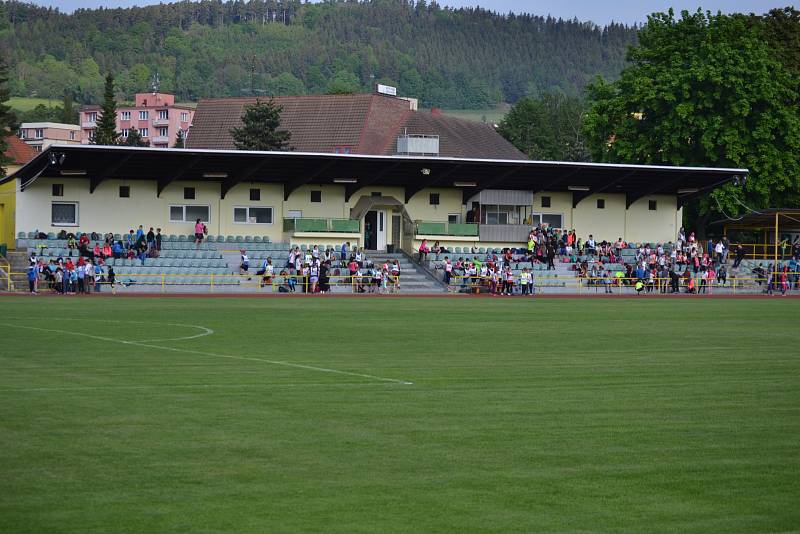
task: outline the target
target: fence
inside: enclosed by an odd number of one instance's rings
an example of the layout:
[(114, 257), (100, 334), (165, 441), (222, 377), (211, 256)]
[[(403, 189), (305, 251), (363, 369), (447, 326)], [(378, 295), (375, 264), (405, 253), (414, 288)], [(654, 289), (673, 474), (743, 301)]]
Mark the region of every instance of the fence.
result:
[[(157, 292), (166, 293), (168, 289), (180, 288), (187, 289), (199, 287), (210, 293), (222, 292), (241, 287), (263, 293), (293, 292), (306, 293), (311, 292), (312, 284), (309, 276), (297, 275), (275, 275), (267, 278), (262, 275), (250, 274), (202, 275), (141, 274), (118, 275), (113, 284), (103, 278), (101, 282), (88, 284), (91, 292), (110, 292), (114, 294), (121, 288), (146, 288)], [(328, 275), (329, 285), (332, 288), (348, 288), (354, 293), (395, 293), (400, 291), (400, 276), (382, 276), (380, 280), (368, 276)], [(75, 293), (79, 287), (71, 283), (65, 288), (62, 281), (62, 288), (56, 288), (56, 283), (39, 278), (39, 288), (51, 289), (55, 292)]]

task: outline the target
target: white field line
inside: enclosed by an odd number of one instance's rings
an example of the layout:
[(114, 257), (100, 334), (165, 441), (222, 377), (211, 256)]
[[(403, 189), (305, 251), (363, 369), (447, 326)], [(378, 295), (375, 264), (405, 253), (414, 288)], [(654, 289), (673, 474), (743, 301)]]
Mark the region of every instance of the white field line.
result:
[[(196, 335), (171, 338), (137, 340), (140, 342), (160, 342), (190, 340), (210, 335), (214, 333), (212, 329), (197, 325), (173, 323), (161, 323), (157, 325), (151, 322), (114, 320), (102, 319), (78, 318), (59, 318), (58, 321), (96, 322), (116, 324), (134, 324), (154, 326), (170, 326), (197, 329), (202, 331)], [(36, 320), (39, 318), (28, 318), (14, 317), (15, 320)]]
[(383, 382), (312, 382), (300, 383), (276, 383), (254, 384), (174, 384), (152, 385), (113, 385), (91, 386), (66, 386), (19, 388), (0, 388), (0, 395), (6, 393), (29, 392), (67, 392), (74, 391), (78, 392), (100, 390), (140, 390), (159, 389), (163, 390), (172, 389), (252, 389), (310, 387), (338, 387), (385, 386)]
[(4, 323), (0, 323), (1, 326), (37, 331), (41, 331), (80, 336), (103, 341), (176, 352), (247, 361), (252, 361), (287, 367), (309, 370), (320, 372), (365, 378), (381, 382), (405, 385), (413, 385), (413, 382), (376, 376), (377, 375), (364, 374), (321, 367), (255, 357), (230, 355), (187, 349), (183, 349), (134, 341), (128, 341), (76, 332)]

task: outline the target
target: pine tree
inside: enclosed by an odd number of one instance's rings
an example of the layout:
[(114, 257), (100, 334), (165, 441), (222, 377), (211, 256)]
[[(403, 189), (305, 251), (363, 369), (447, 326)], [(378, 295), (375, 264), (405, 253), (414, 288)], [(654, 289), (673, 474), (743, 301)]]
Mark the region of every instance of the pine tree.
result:
[(288, 150), (291, 133), (287, 131), (278, 131), (280, 124), (280, 114), (283, 108), (275, 104), (274, 100), (262, 101), (257, 99), (255, 104), (246, 106), (242, 121), (242, 127), (230, 130), (236, 148), (240, 150), (257, 150), (261, 151), (282, 150)]
[(63, 100), (63, 106), (61, 112), (61, 122), (67, 124), (77, 124), (77, 114), (74, 108), (74, 103), (73, 96), (71, 92), (65, 89)]
[(5, 177), (6, 173), (5, 165), (11, 162), (10, 158), (5, 157), (5, 153), (8, 148), (8, 144), (6, 138), (12, 135), (15, 127), (15, 117), (11, 109), (7, 104), (10, 96), (7, 84), (8, 80), (8, 67), (4, 60), (0, 57), (0, 178)]
[(101, 108), (101, 116), (98, 120), (95, 132), (94, 144), (99, 145), (115, 145), (119, 143), (119, 134), (116, 130), (116, 105), (114, 83), (114, 79), (112, 74), (108, 73), (105, 80), (104, 101)]
[(184, 133), (182, 129), (178, 129), (176, 136), (175, 145), (174, 143), (173, 148), (185, 148), (185, 137)]
[(140, 132), (135, 128), (131, 128), (128, 135), (121, 144), (126, 146), (143, 147), (149, 146), (149, 143), (142, 138)]

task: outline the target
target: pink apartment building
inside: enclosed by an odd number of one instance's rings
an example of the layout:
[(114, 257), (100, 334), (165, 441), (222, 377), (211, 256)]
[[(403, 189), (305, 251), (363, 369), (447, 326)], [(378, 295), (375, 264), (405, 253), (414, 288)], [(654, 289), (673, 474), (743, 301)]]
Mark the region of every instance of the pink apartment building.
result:
[(81, 143), (82, 135), (81, 129), (79, 125), (48, 122), (29, 122), (20, 124), (19, 133), (19, 137), (27, 144), (39, 152), (53, 144), (77, 144)]
[[(159, 93), (136, 93), (134, 106), (118, 106), (116, 125), (124, 141), (132, 128), (137, 128), (143, 140), (153, 147), (160, 148), (168, 148), (175, 144), (179, 129), (185, 137), (193, 120), (194, 108), (174, 104), (174, 95)], [(80, 114), (81, 140), (82, 144), (89, 144), (93, 136), (97, 121), (101, 114), (101, 107), (97, 105), (90, 105), (81, 107)]]

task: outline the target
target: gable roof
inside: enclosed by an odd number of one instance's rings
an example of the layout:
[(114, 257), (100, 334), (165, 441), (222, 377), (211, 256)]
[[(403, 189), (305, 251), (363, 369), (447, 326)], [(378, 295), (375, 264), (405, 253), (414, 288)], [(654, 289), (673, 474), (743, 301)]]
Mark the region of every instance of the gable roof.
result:
[[(469, 157), (484, 159), (526, 159), (524, 155), (503, 138), (489, 125), (413, 110), (407, 100), (376, 94), (355, 94), (351, 95), (319, 95), (275, 97), (275, 102), (282, 107), (280, 127), (292, 133), (290, 145), (295, 151), (310, 152), (333, 152), (337, 148), (348, 148), (352, 153), (378, 155), (396, 155), (396, 138), (401, 132), (440, 136), (440, 156)], [(256, 97), (200, 100), (187, 141), (187, 148), (200, 149), (235, 149), (229, 130), (240, 126), (245, 107), (256, 102)]]
[(6, 140), (8, 147), (4, 153), (4, 156), (9, 159), (11, 164), (21, 165), (25, 165), (36, 157), (38, 153), (30, 146), (20, 139), (15, 135), (9, 135)]

